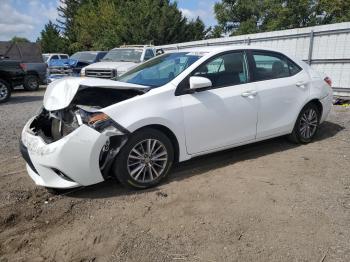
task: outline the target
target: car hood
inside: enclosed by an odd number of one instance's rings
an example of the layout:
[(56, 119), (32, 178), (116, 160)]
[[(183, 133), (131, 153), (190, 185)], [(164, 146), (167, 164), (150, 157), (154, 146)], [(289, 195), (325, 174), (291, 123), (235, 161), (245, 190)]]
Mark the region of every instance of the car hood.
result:
[(140, 63), (130, 62), (99, 62), (86, 66), (85, 69), (116, 69), (123, 72), (133, 68), (139, 64)]
[(80, 88), (87, 88), (91, 87), (98, 88), (107, 88), (123, 90), (128, 90), (132, 89), (137, 90), (144, 90), (145, 92), (150, 88), (144, 86), (133, 84), (110, 80), (95, 78), (68, 77), (61, 79), (57, 80), (48, 85), (46, 92), (45, 92), (43, 104), (45, 109), (49, 111), (59, 110), (68, 107), (73, 99)]

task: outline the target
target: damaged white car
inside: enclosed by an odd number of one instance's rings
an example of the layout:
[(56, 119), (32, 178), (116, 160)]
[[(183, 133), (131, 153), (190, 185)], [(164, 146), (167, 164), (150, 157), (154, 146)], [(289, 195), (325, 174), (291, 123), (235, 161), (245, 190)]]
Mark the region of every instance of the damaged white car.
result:
[(68, 78), (57, 81), (49, 85), (45, 94), (42, 110), (27, 123), (23, 129), (20, 146), (22, 154), (27, 163), (28, 173), (38, 186), (60, 189), (91, 185), (105, 180), (110, 176), (115, 176), (123, 185), (136, 188), (147, 188), (157, 184), (166, 177), (173, 163), (184, 161), (196, 156), (278, 136), (287, 135), (295, 142), (308, 143), (314, 138), (320, 124), (326, 119), (332, 104), (332, 96), (331, 81), (314, 71), (306, 64), (275, 51), (244, 46), (240, 47), (200, 48), (168, 53), (150, 60), (114, 80), (106, 80), (94, 78)]

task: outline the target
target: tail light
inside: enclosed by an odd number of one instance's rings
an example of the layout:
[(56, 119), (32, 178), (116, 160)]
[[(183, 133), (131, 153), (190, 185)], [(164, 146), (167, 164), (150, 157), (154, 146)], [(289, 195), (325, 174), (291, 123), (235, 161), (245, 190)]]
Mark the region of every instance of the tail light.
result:
[(327, 76), (327, 77), (324, 78), (324, 80), (331, 88), (332, 86), (332, 82), (331, 78)]

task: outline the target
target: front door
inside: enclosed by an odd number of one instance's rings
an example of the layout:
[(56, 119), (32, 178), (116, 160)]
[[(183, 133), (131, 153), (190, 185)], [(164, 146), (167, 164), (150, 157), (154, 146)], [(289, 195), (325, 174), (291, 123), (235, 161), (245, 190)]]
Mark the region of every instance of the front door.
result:
[(212, 86), (210, 89), (190, 94), (185, 94), (181, 96), (184, 118), (187, 150), (189, 154), (195, 154), (206, 151), (213, 150), (253, 140), (255, 139), (256, 133), (257, 116), (256, 89), (254, 83), (249, 83), (249, 76), (246, 55), (244, 51), (234, 51), (217, 56), (204, 63), (191, 74), (193, 76), (200, 76), (205, 77), (211, 80)]

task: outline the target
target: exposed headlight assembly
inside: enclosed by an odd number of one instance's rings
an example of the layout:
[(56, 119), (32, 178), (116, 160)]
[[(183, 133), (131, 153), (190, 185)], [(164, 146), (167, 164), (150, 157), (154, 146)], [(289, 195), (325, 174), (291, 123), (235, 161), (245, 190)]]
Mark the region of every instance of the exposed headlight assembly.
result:
[(128, 130), (127, 130), (118, 124), (106, 114), (102, 112), (88, 112), (84, 110), (80, 109), (76, 112), (77, 122), (78, 120), (79, 125), (84, 124), (85, 124), (99, 132), (103, 132), (107, 135), (109, 136), (118, 135), (124, 135), (128, 133)]

